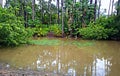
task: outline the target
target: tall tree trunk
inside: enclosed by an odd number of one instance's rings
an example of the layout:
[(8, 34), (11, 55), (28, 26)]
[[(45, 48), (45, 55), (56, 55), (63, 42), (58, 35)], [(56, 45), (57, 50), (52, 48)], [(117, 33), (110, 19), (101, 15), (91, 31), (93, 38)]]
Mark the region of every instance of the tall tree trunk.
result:
[(96, 14), (97, 4), (97, 0), (95, 0), (94, 12), (94, 22), (96, 19)]
[(74, 3), (76, 3), (76, 0), (74, 0)]
[(93, 0), (90, 0), (90, 4), (94, 3), (93, 2)]
[(40, 10), (40, 20), (43, 24), (44, 21), (43, 16), (44, 9), (43, 11), (43, 6), (44, 0), (39, 0)]
[(53, 0), (49, 0), (48, 2), (48, 6), (49, 16), (49, 24), (51, 24), (51, 13), (52, 15), (51, 10), (51, 1)]
[(98, 19), (100, 15), (100, 10), (101, 4), (101, 0), (99, 0), (99, 4), (98, 11)]
[(25, 9), (26, 9), (26, 1), (24, 0), (24, 4), (23, 2), (24, 6), (23, 4), (24, 14), (24, 26), (27, 27), (27, 13)]
[(34, 22), (35, 18), (35, 0), (32, 0), (32, 19)]
[(109, 4), (108, 15), (109, 17), (110, 13), (111, 3), (111, 0), (110, 0)]
[(22, 16), (23, 14), (23, 0), (20, 0), (20, 6), (19, 15)]
[(120, 4), (120, 0), (118, 0), (118, 2), (117, 7), (118, 7), (117, 11), (117, 15), (120, 15), (120, 8), (119, 10)]
[(112, 5), (111, 14), (113, 14), (113, 12), (114, 0), (112, 0)]
[(63, 5), (64, 1), (62, 0), (61, 0), (61, 4), (62, 14), (62, 37), (64, 37), (64, 10)]
[[(90, 22), (92, 18), (91, 19), (91, 14), (89, 14), (89, 22)], [(90, 0), (90, 5), (92, 5), (93, 1), (94, 0)], [(88, 9), (91, 10), (91, 8)]]
[(60, 21), (59, 16), (59, 0), (57, 0), (57, 4), (58, 12), (57, 11), (58, 15), (58, 21), (57, 19), (58, 24), (60, 23), (59, 19)]

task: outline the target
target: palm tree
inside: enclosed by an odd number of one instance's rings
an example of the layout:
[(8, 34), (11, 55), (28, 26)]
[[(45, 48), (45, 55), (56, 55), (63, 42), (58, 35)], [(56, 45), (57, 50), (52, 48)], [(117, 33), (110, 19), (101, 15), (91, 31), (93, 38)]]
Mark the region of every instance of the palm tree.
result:
[(26, 0), (24, 0), (23, 4), (24, 16), (24, 22), (25, 20), (24, 26), (27, 27), (27, 13), (25, 9), (26, 9)]
[(94, 3), (93, 2), (93, 0), (90, 0), (90, 4)]
[(94, 11), (94, 22), (96, 19), (96, 14), (97, 4), (97, 0), (95, 0)]
[(120, 0), (118, 0), (117, 7), (118, 8), (117, 11), (117, 15), (120, 15)]
[(99, 0), (98, 12), (98, 19), (100, 15), (100, 10), (101, 4), (101, 0)]
[(44, 21), (44, 8), (46, 8), (46, 2), (43, 0), (39, 0), (40, 12), (40, 19), (43, 24)]
[(109, 17), (110, 13), (111, 3), (111, 0), (110, 0), (109, 4), (108, 15)]
[(64, 11), (63, 4), (64, 2), (65, 1), (61, 0), (61, 4), (62, 14), (62, 38), (64, 35)]
[(50, 21), (49, 19), (49, 24), (51, 24), (51, 4), (52, 0), (49, 0), (48, 2), (48, 6), (49, 16)]
[(19, 14), (20, 16), (23, 15), (23, 0), (19, 0), (20, 6)]
[(57, 0), (57, 4), (58, 12), (58, 25), (59, 23), (59, 19), (60, 21), (59, 16), (59, 0)]
[(112, 4), (111, 15), (113, 12), (114, 0), (112, 0)]
[(32, 19), (34, 22), (35, 18), (35, 0), (32, 0)]

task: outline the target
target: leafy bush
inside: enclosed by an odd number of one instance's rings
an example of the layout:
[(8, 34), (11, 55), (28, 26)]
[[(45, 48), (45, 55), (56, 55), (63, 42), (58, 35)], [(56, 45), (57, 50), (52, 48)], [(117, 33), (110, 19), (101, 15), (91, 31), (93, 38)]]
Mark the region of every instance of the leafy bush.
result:
[(37, 25), (35, 28), (35, 34), (37, 34), (37, 36), (43, 36), (41, 37), (46, 36), (47, 36), (47, 35), (49, 31), (49, 27), (48, 29), (47, 25), (39, 24), (41, 25)]
[(113, 35), (117, 32), (119, 31), (112, 29), (114, 28), (109, 29), (105, 28), (104, 27), (100, 25), (96, 25), (90, 24), (88, 27), (79, 29), (79, 32), (82, 37), (82, 38), (87, 39), (97, 39), (97, 40), (101, 39), (105, 39), (109, 38), (109, 35)]
[(25, 29), (21, 23), (17, 23), (19, 22), (17, 20), (15, 24), (15, 20), (14, 23), (8, 23), (10, 22), (6, 23), (0, 23), (0, 28), (1, 26), (0, 31), (1, 31), (0, 34), (0, 44), (8, 46), (13, 46), (21, 44), (27, 43), (28, 39), (31, 35), (29, 35), (29, 34)]
[(49, 29), (47, 28), (40, 28), (42, 27), (38, 28), (37, 27), (36, 32), (38, 36), (43, 36), (41, 37), (46, 36), (47, 36), (47, 35), (49, 31)]
[(24, 27), (24, 25), (22, 21), (18, 19), (15, 15), (9, 12), (7, 12), (7, 9), (0, 8), (0, 43), (3, 47), (3, 45), (6, 46), (15, 46), (21, 44), (27, 43), (29, 37), (32, 36), (27, 32), (30, 30), (26, 30)]
[(51, 25), (49, 26), (50, 32), (53, 32), (55, 36), (61, 36), (62, 32), (61, 27), (60, 25), (54, 24), (55, 25)]
[(113, 27), (112, 25), (113, 28), (118, 30), (118, 31), (113, 37), (120, 39), (120, 15), (118, 15), (114, 17), (114, 23), (112, 23)]
[(115, 16), (111, 16), (107, 18), (107, 17), (102, 16), (101, 18), (100, 16), (100, 18), (96, 20), (95, 24), (98, 24), (106, 28), (110, 28), (113, 27), (113, 23), (115, 22), (114, 17), (115, 19)]
[(116, 15), (115, 17), (114, 15), (107, 18), (108, 17), (102, 17), (96, 20), (95, 25), (98, 25), (96, 24), (102, 25), (104, 28), (117, 30), (119, 31), (115, 33), (117, 34), (112, 35), (114, 34), (110, 35), (109, 35), (112, 39), (112, 37), (116, 38), (120, 38), (120, 15)]

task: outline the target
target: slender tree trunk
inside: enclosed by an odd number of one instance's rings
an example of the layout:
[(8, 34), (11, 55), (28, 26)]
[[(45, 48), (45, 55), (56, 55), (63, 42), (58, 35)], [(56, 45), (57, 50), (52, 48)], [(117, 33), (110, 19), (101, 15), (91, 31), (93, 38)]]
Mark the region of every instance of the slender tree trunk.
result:
[(96, 14), (97, 4), (97, 0), (95, 0), (94, 12), (94, 22), (96, 19)]
[(20, 8), (19, 15), (22, 16), (23, 14), (23, 0), (20, 0)]
[(78, 1), (81, 2), (81, 0)]
[(26, 5), (26, 1), (24, 0), (24, 7), (23, 5), (24, 11), (24, 26), (27, 27), (27, 13), (25, 9)]
[(111, 14), (113, 14), (113, 12), (114, 0), (112, 0), (112, 5)]
[(64, 37), (64, 10), (63, 5), (64, 1), (62, 0), (61, 0), (61, 4), (62, 14), (62, 37)]
[(73, 1), (76, 3), (76, 0)]
[(98, 11), (98, 19), (100, 15), (100, 10), (101, 4), (101, 0), (99, 0), (99, 4)]
[(118, 2), (117, 7), (118, 7), (117, 11), (117, 15), (120, 15), (120, 8), (119, 10), (120, 4), (120, 0), (118, 0)]
[(90, 0), (90, 4), (94, 3), (93, 2), (93, 0)]
[[(82, 23), (82, 27), (83, 29), (86, 25), (85, 19), (86, 13), (86, 8), (83, 6), (82, 7), (82, 14), (83, 14), (81, 19)], [(84, 2), (87, 6), (86, 2), (82, 1), (82, 6), (83, 4), (84, 6)], [(90, 15), (89, 18), (91, 17)]]
[(52, 15), (51, 10), (51, 1), (53, 0), (49, 0), (48, 2), (48, 6), (49, 16), (49, 24), (51, 24), (51, 13)]
[(109, 4), (108, 15), (109, 17), (110, 13), (111, 3), (111, 0), (110, 0)]
[(59, 0), (57, 0), (57, 4), (58, 10), (58, 21), (57, 19), (58, 25), (60, 23), (59, 19), (60, 21), (59, 16)]
[[(91, 19), (91, 14), (89, 14), (89, 22), (90, 22), (92, 18)], [(93, 2), (93, 0), (90, 0), (90, 6)], [(91, 8), (88, 9), (91, 10)]]
[(44, 10), (43, 9), (44, 5), (43, 7), (44, 0), (39, 0), (40, 10), (40, 17), (41, 15), (40, 20), (42, 23), (44, 22), (43, 15)]
[(32, 0), (32, 19), (34, 22), (35, 18), (35, 0)]

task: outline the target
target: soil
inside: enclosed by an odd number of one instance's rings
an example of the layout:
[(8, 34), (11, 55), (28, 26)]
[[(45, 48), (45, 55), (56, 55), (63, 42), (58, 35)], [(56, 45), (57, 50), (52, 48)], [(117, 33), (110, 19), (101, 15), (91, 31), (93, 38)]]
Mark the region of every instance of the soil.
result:
[(43, 71), (29, 70), (25, 70), (21, 69), (17, 70), (19, 69), (15, 70), (5, 66), (2, 64), (0, 64), (0, 76), (69, 76), (67, 75), (56, 73)]
[(69, 76), (67, 75), (55, 73), (45, 72), (40, 71), (26, 70), (7, 70), (3, 69), (5, 70), (0, 70), (0, 76)]

